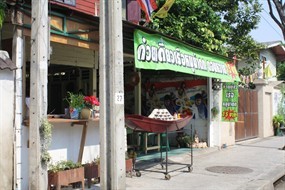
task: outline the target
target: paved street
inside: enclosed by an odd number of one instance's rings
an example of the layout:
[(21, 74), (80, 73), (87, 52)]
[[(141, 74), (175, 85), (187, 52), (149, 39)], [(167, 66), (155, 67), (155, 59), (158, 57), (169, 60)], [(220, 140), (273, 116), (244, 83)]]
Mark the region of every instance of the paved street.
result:
[[(285, 177), (281, 178), (284, 180), (274, 188), (273, 183), (285, 175), (285, 150), (280, 150), (285, 144), (285, 136), (281, 137), (272, 137), (261, 139), (255, 139), (242, 142), (236, 144), (220, 150), (213, 148), (202, 149), (194, 152), (193, 166), (193, 170), (190, 174), (184, 164), (188, 164), (192, 161), (189, 153), (170, 157), (169, 161), (176, 163), (169, 165), (169, 168), (171, 179), (166, 181), (160, 164), (156, 163), (149, 163), (153, 167), (145, 168), (151, 171), (141, 171), (141, 177), (137, 177), (135, 176), (126, 178), (126, 190), (164, 190), (169, 189), (174, 190), (184, 190), (188, 189), (195, 190), (283, 190), (285, 185), (284, 183)], [(180, 167), (177, 163), (183, 163), (183, 169), (172, 172), (171, 171)], [(98, 184), (90, 188), (93, 190), (99, 190), (100, 188)]]
[[(187, 168), (177, 171), (169, 173), (171, 176), (171, 180), (165, 180), (161, 168), (159, 164), (149, 169), (153, 171), (141, 171), (141, 177), (137, 177), (127, 178), (127, 184), (126, 186), (128, 190), (141, 189), (151, 190), (152, 189), (182, 189), (217, 190), (235, 190), (246, 189), (250, 190), (265, 189), (274, 189), (272, 184), (285, 174), (285, 151), (277, 149), (285, 146), (285, 137), (269, 137), (271, 138), (259, 139), (255, 139), (244, 142), (238, 143), (234, 146), (229, 146), (226, 148), (219, 150), (213, 148), (205, 149), (198, 151), (194, 151), (194, 159), (193, 170), (191, 173), (187, 172)], [(190, 163), (191, 159), (189, 154), (185, 154), (169, 158), (171, 159), (168, 159), (176, 163)], [(169, 166), (169, 171), (180, 166), (174, 164), (174, 165)]]

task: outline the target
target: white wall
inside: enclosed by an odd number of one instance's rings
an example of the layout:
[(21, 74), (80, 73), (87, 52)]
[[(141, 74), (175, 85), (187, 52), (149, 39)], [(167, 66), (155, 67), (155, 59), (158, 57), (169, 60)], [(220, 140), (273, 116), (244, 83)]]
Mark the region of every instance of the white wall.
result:
[(14, 118), (14, 75), (13, 71), (7, 70), (0, 70), (0, 173), (0, 179), (1, 189), (12, 189), (13, 185), (12, 181), (13, 177), (13, 152), (14, 146), (13, 148), (14, 136), (14, 126), (13, 122)]
[[(49, 152), (52, 158), (53, 163), (63, 160), (72, 160), (73, 162), (77, 162), (80, 147), (81, 137), (83, 126), (81, 125), (75, 125), (73, 126), (69, 123), (53, 123), (52, 137), (52, 141), (50, 149), (49, 147)], [(99, 138), (100, 140), (99, 133), (99, 121), (89, 121), (88, 123), (86, 139), (85, 145), (83, 153), (82, 164), (90, 162), (99, 156)]]
[(280, 91), (281, 90), (274, 89), (273, 92), (273, 106), (272, 104), (273, 108), (273, 116), (277, 114), (278, 114), (278, 109), (280, 102), (281, 104), (282, 95)]

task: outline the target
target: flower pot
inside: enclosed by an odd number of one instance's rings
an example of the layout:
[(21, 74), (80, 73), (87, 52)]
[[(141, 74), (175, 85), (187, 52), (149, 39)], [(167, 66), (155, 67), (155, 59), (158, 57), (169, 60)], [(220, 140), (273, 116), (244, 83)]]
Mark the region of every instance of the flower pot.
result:
[(73, 119), (79, 119), (79, 109), (77, 108), (70, 108), (70, 118)]
[(89, 119), (91, 115), (91, 112), (92, 110), (88, 108), (83, 108), (81, 111), (81, 119)]
[(126, 159), (126, 170), (127, 174), (128, 172), (132, 172), (133, 168), (133, 160), (131, 157), (130, 159)]
[(84, 166), (84, 173), (85, 177), (87, 180), (88, 188), (90, 188), (91, 184), (92, 177), (93, 178), (99, 179), (100, 175), (100, 165), (98, 164), (87, 164), (85, 165)]
[(48, 175), (48, 190), (50, 190), (52, 185), (55, 189), (60, 190), (62, 185), (67, 186), (70, 184), (78, 182), (81, 182), (82, 186), (82, 189), (84, 190), (84, 167), (80, 167), (78, 168), (55, 172), (49, 172)]

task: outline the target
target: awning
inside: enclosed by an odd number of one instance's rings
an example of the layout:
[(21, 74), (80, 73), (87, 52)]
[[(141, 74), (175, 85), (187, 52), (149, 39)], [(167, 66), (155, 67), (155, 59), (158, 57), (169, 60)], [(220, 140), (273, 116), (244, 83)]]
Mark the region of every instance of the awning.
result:
[(240, 81), (236, 68), (232, 60), (226, 58), (226, 57), (215, 55), (209, 52), (196, 48), (187, 45), (165, 37), (157, 34), (148, 34), (139, 30), (135, 30), (134, 35), (134, 44), (135, 64), (136, 68), (142, 69), (159, 70), (169, 70), (195, 75), (201, 76), (221, 79), (224, 81)]
[(1, 70), (8, 69), (12, 71), (13, 70), (17, 69), (16, 65), (13, 63), (9, 57), (8, 53), (5, 51), (1, 51), (0, 49), (0, 68)]

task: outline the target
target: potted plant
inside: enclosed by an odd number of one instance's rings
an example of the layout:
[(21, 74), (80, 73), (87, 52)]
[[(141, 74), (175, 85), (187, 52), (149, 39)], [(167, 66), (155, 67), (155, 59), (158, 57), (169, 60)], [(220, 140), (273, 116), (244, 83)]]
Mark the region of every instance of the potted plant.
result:
[(68, 102), (70, 111), (70, 118), (73, 119), (77, 119), (79, 118), (79, 114), (81, 110), (84, 106), (84, 95), (80, 94), (82, 93), (76, 94), (69, 92), (67, 92), (67, 96), (66, 101)]
[(93, 179), (97, 180), (98, 183), (100, 180), (100, 158), (98, 157), (99, 158), (95, 158), (92, 162), (84, 164), (84, 175), (87, 180), (88, 188), (92, 187), (91, 186), (91, 183)]
[(132, 173), (134, 169), (134, 165), (136, 160), (137, 155), (135, 151), (131, 150), (130, 149), (127, 153), (126, 151), (126, 174), (127, 174), (131, 175), (129, 176), (132, 177)]
[(97, 108), (100, 104), (98, 100), (95, 96), (85, 96), (84, 99), (84, 106), (85, 106), (81, 111), (81, 118), (84, 119), (89, 119), (93, 111), (97, 110)]
[(53, 165), (50, 165), (48, 172), (48, 189), (51, 189), (52, 187), (56, 189), (60, 189), (62, 185), (67, 186), (70, 184), (81, 182), (82, 189), (84, 189), (84, 167), (79, 163), (75, 163), (71, 161), (61, 161)]
[(281, 124), (282, 126), (284, 122), (284, 119), (282, 115), (278, 114), (273, 116), (273, 120), (271, 121), (273, 121), (274, 135), (277, 136), (281, 134), (280, 128)]
[(212, 115), (213, 119), (215, 119), (219, 113), (219, 111), (217, 107), (213, 107), (211, 110)]
[(185, 148), (190, 147), (190, 146), (193, 141), (193, 140), (190, 135), (188, 135), (185, 133), (181, 133), (180, 135), (180, 133), (176, 136), (176, 140), (178, 144), (179, 149), (180, 148)]

